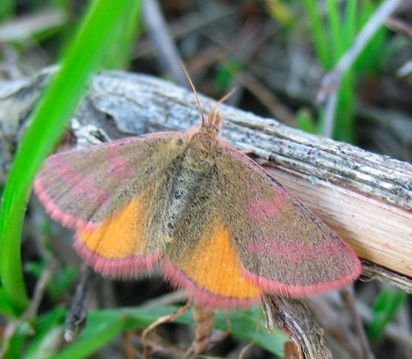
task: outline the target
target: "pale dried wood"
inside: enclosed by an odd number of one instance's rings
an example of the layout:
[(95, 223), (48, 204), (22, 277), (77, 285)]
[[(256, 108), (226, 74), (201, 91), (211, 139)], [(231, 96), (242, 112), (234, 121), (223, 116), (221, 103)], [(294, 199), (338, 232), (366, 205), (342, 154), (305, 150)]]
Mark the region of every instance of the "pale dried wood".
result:
[[(350, 145), (307, 134), (283, 125), (272, 119), (262, 118), (228, 106), (220, 105), (224, 120), (221, 136), (237, 148), (254, 154), (256, 158), (270, 173), (287, 187), (352, 246), (360, 257), (399, 274), (412, 277), (412, 200), (412, 168), (411, 164), (371, 153)], [(87, 97), (80, 106), (72, 122), (72, 128), (80, 142), (96, 142), (96, 138), (116, 138), (163, 130), (184, 130), (199, 125), (200, 121), (193, 93), (170, 83), (153, 77), (123, 72), (104, 72), (94, 78)], [(32, 107), (33, 97), (37, 98), (45, 81), (44, 75), (27, 83), (20, 89), (6, 95), (0, 90), (0, 127), (5, 115), (10, 113), (21, 122)], [(206, 114), (216, 102), (201, 96), (201, 103)], [(404, 289), (412, 288), (409, 279), (405, 277)], [(9, 113), (5, 105), (12, 109)], [(2, 163), (3, 170), (8, 167)]]

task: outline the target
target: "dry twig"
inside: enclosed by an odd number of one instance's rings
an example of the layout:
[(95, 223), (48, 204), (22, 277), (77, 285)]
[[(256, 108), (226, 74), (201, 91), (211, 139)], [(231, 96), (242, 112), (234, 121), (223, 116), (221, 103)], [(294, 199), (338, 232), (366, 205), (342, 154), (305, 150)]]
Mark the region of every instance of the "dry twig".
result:
[(180, 58), (177, 49), (172, 40), (169, 34), (166, 22), (161, 11), (157, 0), (144, 0), (143, 5), (144, 19), (149, 36), (150, 36), (158, 54), (158, 58), (165, 72), (173, 76), (178, 83), (183, 86), (187, 86), (186, 77), (180, 65)]

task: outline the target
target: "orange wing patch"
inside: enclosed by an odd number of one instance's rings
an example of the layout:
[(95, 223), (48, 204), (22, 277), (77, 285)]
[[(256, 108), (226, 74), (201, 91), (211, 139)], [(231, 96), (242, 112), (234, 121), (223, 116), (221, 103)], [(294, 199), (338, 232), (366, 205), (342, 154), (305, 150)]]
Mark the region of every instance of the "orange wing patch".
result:
[(141, 196), (139, 202), (139, 198), (131, 200), (122, 211), (106, 220), (98, 229), (92, 230), (84, 230), (79, 232), (78, 239), (92, 252), (106, 259), (121, 259), (133, 256), (145, 254), (142, 241), (147, 214), (141, 209)]
[[(197, 286), (215, 296), (232, 301), (235, 306), (237, 301), (245, 301), (252, 300), (260, 297), (261, 291), (259, 287), (244, 279), (236, 252), (232, 245), (229, 233), (220, 220), (212, 237), (207, 236), (200, 239), (189, 260), (178, 266)], [(215, 300), (219, 303), (219, 298)]]

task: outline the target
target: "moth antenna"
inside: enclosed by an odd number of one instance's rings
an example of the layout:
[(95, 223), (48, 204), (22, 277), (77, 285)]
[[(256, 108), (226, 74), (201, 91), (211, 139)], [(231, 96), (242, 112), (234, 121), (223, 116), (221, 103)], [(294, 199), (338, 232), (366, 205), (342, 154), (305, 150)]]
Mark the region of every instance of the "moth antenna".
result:
[(206, 124), (206, 120), (200, 104), (200, 101), (197, 92), (193, 83), (183, 63), (181, 61), (181, 65), (186, 76), (188, 80), (195, 95), (196, 100), (198, 109), (202, 119), (202, 126), (203, 128)]
[(221, 117), (218, 111), (217, 110), (218, 106), (221, 104), (233, 95), (233, 94), (237, 89), (238, 88), (234, 88), (221, 99), (220, 99), (212, 109), (209, 114), (209, 118), (208, 119), (209, 125), (211, 125), (219, 127), (220, 123)]

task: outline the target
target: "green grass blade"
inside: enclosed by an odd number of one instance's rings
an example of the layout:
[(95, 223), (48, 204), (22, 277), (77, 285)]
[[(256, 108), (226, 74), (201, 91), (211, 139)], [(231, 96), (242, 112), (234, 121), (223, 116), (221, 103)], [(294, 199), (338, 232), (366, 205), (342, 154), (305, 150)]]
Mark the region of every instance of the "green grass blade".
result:
[(9, 297), (5, 291), (4, 288), (0, 287), (0, 314), (1, 314), (10, 318), (13, 318), (16, 314), (14, 310), (13, 304)]
[(296, 114), (296, 127), (299, 129), (308, 133), (314, 134), (316, 133), (316, 129), (315, 122), (311, 114), (307, 109), (303, 108), (304, 109), (299, 109)]
[(407, 293), (400, 290), (391, 291), (389, 290), (383, 290), (380, 294), (376, 299), (373, 308), (373, 315), (371, 320), (368, 326), (368, 337), (371, 342), (377, 342), (382, 335), (384, 331), (386, 326), (394, 317), (397, 311), (400, 307), (406, 300), (408, 296)]
[(357, 25), (356, 23), (357, 19), (357, 0), (347, 0), (346, 5), (345, 14), (343, 23), (342, 34), (343, 37), (342, 42), (343, 48), (345, 51), (349, 49), (353, 42), (355, 38), (356, 29)]
[(349, 70), (344, 76), (342, 82), (339, 92), (338, 97), (338, 101), (336, 115), (336, 120), (334, 128), (334, 134), (333, 138), (337, 140), (342, 141), (349, 143), (356, 143), (356, 134), (354, 120), (355, 120), (355, 116), (354, 112), (355, 108), (355, 102), (354, 81), (353, 71)]
[[(368, 76), (374, 76), (380, 73), (382, 64), (394, 56), (389, 49), (387, 38), (388, 33), (388, 29), (382, 24), (374, 36), (370, 39), (368, 44), (358, 57), (354, 67), (357, 72)], [(377, 5), (368, 1), (363, 3), (358, 12), (358, 28), (361, 29), (375, 12), (377, 7)]]
[(327, 32), (323, 23), (320, 15), (317, 9), (317, 1), (313, 0), (304, 0), (303, 3), (309, 18), (312, 31), (313, 40), (317, 57), (324, 67), (328, 69), (332, 67), (333, 64), (331, 56), (330, 57), (329, 43), (327, 36)]
[(11, 19), (13, 17), (15, 10), (15, 4), (13, 0), (1, 0), (0, 3), (0, 20), (3, 21)]
[(106, 63), (106, 68), (111, 69), (127, 68), (134, 48), (135, 40), (142, 30), (140, 22), (135, 20), (141, 17), (142, 1), (132, 1), (131, 4), (130, 9), (126, 15), (122, 24), (117, 30), (117, 34), (116, 35), (117, 39), (111, 48)]
[(106, 316), (100, 321), (96, 321), (91, 314), (88, 319), (88, 326), (76, 340), (73, 344), (64, 349), (63, 351), (55, 355), (53, 359), (75, 359), (88, 358), (95, 352), (124, 330), (127, 321), (126, 318), (120, 315), (110, 317)]
[(54, 358), (59, 349), (63, 340), (64, 326), (67, 313), (65, 309), (61, 306), (57, 306), (48, 312), (40, 315), (36, 318), (35, 325), (36, 334), (30, 337), (30, 339), (26, 345), (24, 355), (24, 359), (36, 359), (41, 358), (43, 359)]
[(344, 52), (343, 47), (343, 41), (341, 31), (341, 22), (339, 10), (339, 3), (335, 0), (327, 0), (327, 12), (330, 29), (331, 34), (332, 38), (331, 44), (333, 57), (333, 66), (339, 58)]
[(69, 47), (63, 59), (62, 65), (33, 115), (31, 123), (18, 150), (6, 184), (0, 216), (0, 274), (3, 287), (7, 294), (12, 300), (18, 310), (23, 310), (27, 305), (28, 301), (23, 279), (20, 255), (20, 241), (25, 208), (34, 178), (43, 160), (60, 137), (68, 120), (81, 96), (91, 75), (99, 66), (113, 43), (113, 35), (121, 24), (125, 15), (130, 8), (133, 0), (125, 1), (105, 0), (107, 1), (95, 1), (90, 8), (76, 37)]

